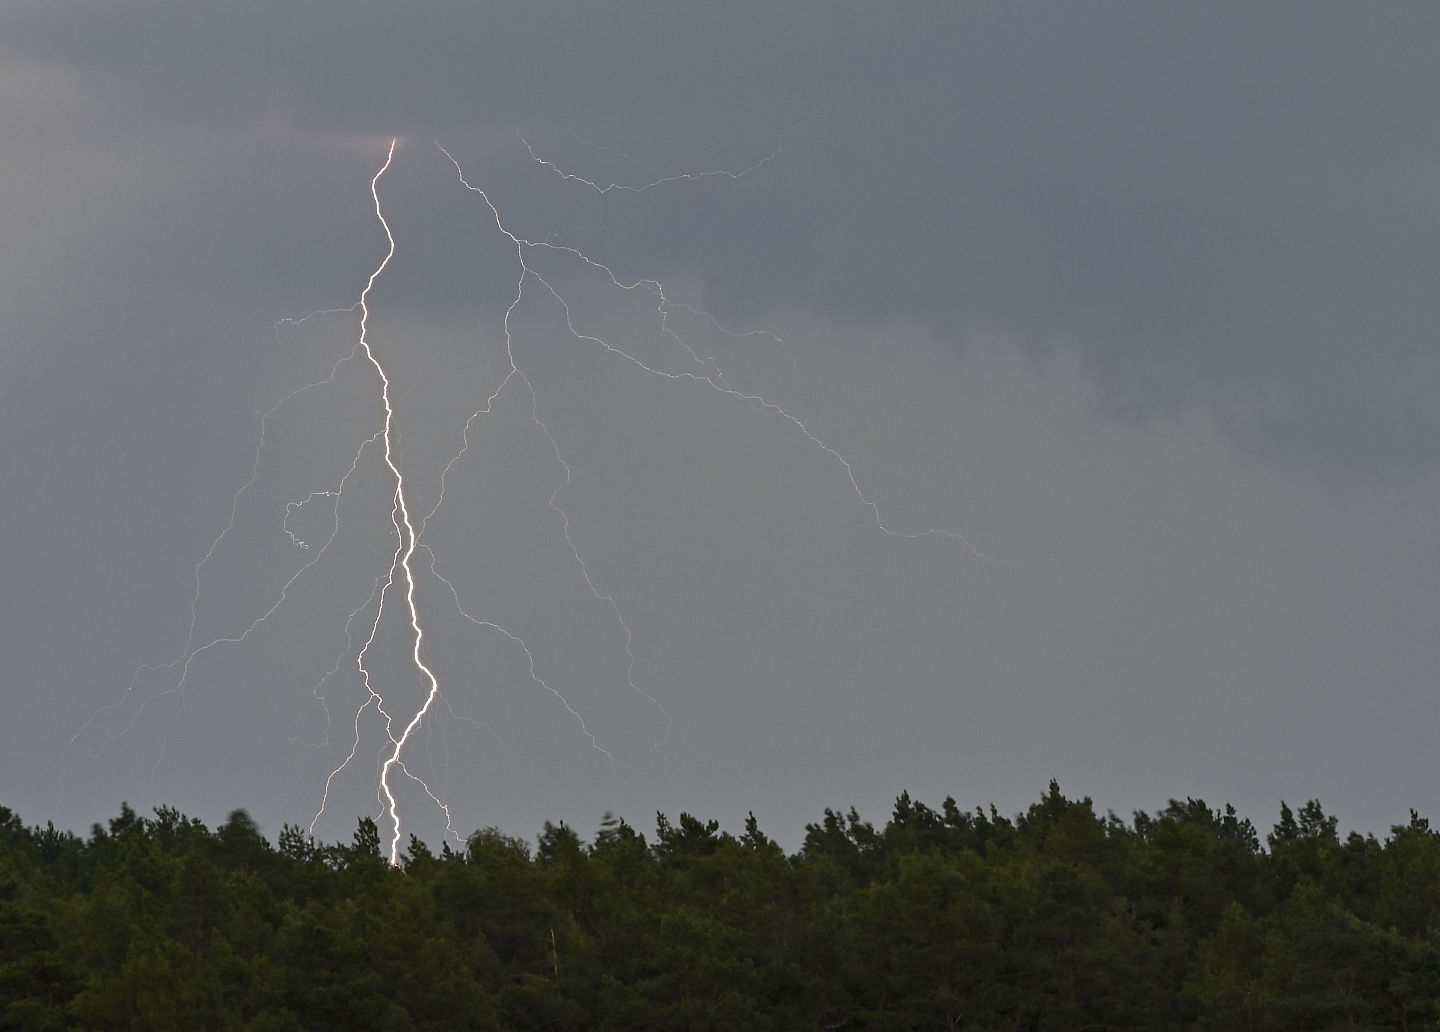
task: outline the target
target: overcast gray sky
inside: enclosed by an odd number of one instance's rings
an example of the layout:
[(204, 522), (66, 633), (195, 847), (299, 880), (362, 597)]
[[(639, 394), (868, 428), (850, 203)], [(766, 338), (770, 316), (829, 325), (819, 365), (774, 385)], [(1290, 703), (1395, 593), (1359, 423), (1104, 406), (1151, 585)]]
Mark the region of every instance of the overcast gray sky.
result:
[[(0, 9), (0, 526), (5, 528), (0, 804), (71, 827), (166, 803), (213, 822), (242, 805), (270, 832), (315, 818), (336, 767), (318, 836), (348, 839), (357, 814), (377, 812), (378, 764), (393, 751), (357, 666), (396, 547), (378, 375), (355, 351), (361, 291), (388, 251), (370, 184), (399, 139), (378, 191), (397, 251), (368, 296), (368, 339), (392, 380), (393, 444), (419, 534), (415, 601), (442, 696), (407, 742), (403, 760), (449, 806), (456, 833), (494, 824), (519, 835), (564, 818), (588, 836), (608, 809), (648, 829), (656, 809), (760, 824), (789, 844), (829, 805), (884, 819), (896, 794), (1022, 809), (1052, 779), (1123, 814), (1187, 795), (1233, 803), (1267, 827), (1281, 802), (1319, 797), (1345, 826), (1380, 832), (1414, 808), (1436, 816), (1440, 648), (1440, 372), (1435, 361), (1440, 243), (1440, 9), (1432, 4), (1034, 4), (278, 3), (48, 0)], [(424, 699), (400, 587), (390, 588), (366, 663), (399, 732)], [(391, 778), (406, 828), (438, 842), (443, 812), (400, 773)]]

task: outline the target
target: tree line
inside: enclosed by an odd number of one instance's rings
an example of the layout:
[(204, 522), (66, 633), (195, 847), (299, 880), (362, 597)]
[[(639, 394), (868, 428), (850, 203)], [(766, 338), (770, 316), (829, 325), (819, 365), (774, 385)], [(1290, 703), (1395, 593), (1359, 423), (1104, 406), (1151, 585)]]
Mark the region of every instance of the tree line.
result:
[(946, 801), (936, 810), (901, 794), (883, 828), (849, 812), (825, 811), (790, 855), (749, 819), (738, 836), (687, 814), (658, 820), (652, 837), (608, 816), (589, 843), (564, 824), (546, 824), (534, 844), (489, 828), (437, 853), (413, 837), (398, 866), (384, 859), (377, 825), (363, 817), (351, 843), (322, 844), (290, 825), (271, 843), (242, 809), (213, 831), (167, 807), (145, 818), (128, 808), (85, 838), (52, 827), (30, 827), (0, 806), (0, 1029), (767, 1030), (814, 1029), (1199, 1030), (1426, 1029), (1440, 1022), (1440, 836), (1415, 812), (1384, 839), (1340, 832), (1317, 801), (1283, 812), (1263, 843), (1250, 821), (1192, 798), (1126, 821), (1065, 796), (1057, 784), (1014, 818)]

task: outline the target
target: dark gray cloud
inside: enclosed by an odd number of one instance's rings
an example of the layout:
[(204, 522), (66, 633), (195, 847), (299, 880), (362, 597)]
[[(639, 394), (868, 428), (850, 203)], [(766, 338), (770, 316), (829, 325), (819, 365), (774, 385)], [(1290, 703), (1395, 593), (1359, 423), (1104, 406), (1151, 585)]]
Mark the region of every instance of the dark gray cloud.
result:
[[(734, 194), (606, 199), (610, 259), (628, 268), (657, 260), (690, 270), (726, 309), (752, 315), (780, 303), (805, 303), (846, 318), (922, 320), (949, 334), (966, 325), (996, 326), (1042, 348), (1061, 341), (1082, 351), (1115, 410), (1136, 413), (1210, 404), (1247, 448), (1357, 474), (1429, 468), (1438, 454), (1436, 379), (1426, 358), (1438, 314), (1428, 282), (1438, 256), (1434, 174), (1440, 151), (1430, 100), (1439, 85), (1428, 45), (1440, 16), (1428, 5), (1393, 6), (1380, 16), (1345, 5), (1237, 5), (1229, 7), (860, 5), (724, 4), (693, 10), (662, 4), (500, 4), (465, 10), (458, 5), (180, 5), (31, 5), (4, 15), (5, 50), (23, 59), (62, 64), (157, 125), (178, 119), (216, 129), (279, 111), (300, 129), (447, 136), (526, 129), (556, 158), (595, 164), (596, 153), (562, 132), (572, 128), (628, 153), (670, 153), (674, 160), (609, 165), (621, 181), (748, 161), (801, 121), (773, 171), (741, 186), (747, 218), (720, 217)], [(511, 164), (496, 178), (539, 206), (535, 177)], [(565, 228), (540, 216), (535, 232)]]

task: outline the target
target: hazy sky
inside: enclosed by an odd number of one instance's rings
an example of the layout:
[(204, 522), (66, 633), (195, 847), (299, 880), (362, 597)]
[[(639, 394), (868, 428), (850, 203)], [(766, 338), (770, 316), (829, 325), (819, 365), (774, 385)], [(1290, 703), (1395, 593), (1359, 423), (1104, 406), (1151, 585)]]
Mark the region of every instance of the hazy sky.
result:
[[(358, 813), (378, 814), (378, 766), (394, 749), (357, 665), (361, 653), (398, 735), (425, 698), (400, 576), (376, 610), (397, 546), (378, 372), (358, 353), (361, 292), (389, 249), (370, 186), (399, 138), (377, 190), (397, 250), (367, 296), (367, 339), (391, 380), (393, 450), (418, 534), (414, 596), (440, 693), (401, 758), (449, 808), (458, 835), (492, 824), (518, 835), (563, 818), (589, 836), (607, 809), (648, 830), (658, 808), (740, 823), (747, 809), (788, 845), (829, 805), (883, 820), (896, 794), (1020, 810), (1052, 779), (1123, 814), (1187, 795), (1235, 804), (1267, 828), (1280, 804), (1319, 797), (1346, 827), (1382, 832), (1413, 808), (1437, 817), (1434, 736), (1440, 725), (1440, 371), (1437, 367), (1440, 237), (1440, 9), (1433, 4), (1041, 4), (279, 3), (46, 0), (0, 8), (0, 514), (4, 564), (0, 804), (80, 829), (119, 808), (172, 804), (211, 823), (244, 805), (272, 835), (288, 820), (348, 839)], [(445, 818), (414, 780), (391, 773), (405, 828), (438, 842)]]

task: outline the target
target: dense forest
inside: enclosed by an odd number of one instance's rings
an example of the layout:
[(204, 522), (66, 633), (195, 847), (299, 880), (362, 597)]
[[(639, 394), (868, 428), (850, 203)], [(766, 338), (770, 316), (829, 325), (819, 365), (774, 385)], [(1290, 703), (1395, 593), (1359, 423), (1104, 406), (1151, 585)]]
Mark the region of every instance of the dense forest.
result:
[(901, 795), (884, 827), (828, 810), (790, 856), (750, 820), (738, 836), (684, 814), (674, 823), (660, 816), (652, 839), (620, 820), (607, 819), (588, 844), (567, 826), (546, 824), (535, 845), (489, 828), (438, 854), (413, 837), (398, 867), (384, 859), (377, 825), (363, 818), (351, 844), (322, 845), (288, 825), (272, 845), (243, 810), (214, 831), (165, 807), (144, 818), (128, 808), (88, 837), (27, 825), (0, 807), (0, 1029), (469, 1029), (736, 1030), (843, 1029), (1421, 1029), (1440, 1023), (1440, 837), (1416, 814), (1382, 841), (1352, 833), (1344, 839), (1317, 802), (1289, 810), (1263, 843), (1250, 821), (1192, 799), (1125, 821), (1066, 797), (1056, 785), (1014, 819), (945, 801), (938, 811)]

